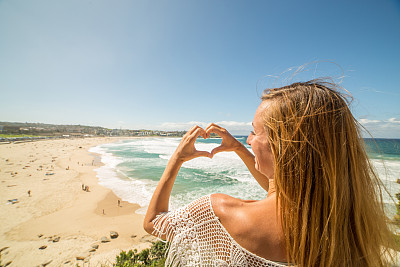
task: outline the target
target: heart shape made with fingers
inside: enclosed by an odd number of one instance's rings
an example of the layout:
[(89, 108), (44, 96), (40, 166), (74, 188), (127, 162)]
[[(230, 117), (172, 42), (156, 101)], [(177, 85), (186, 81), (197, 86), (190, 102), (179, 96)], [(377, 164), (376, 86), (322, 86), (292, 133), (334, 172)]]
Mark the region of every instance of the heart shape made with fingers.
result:
[[(229, 151), (234, 151), (240, 147), (241, 143), (237, 140), (225, 129), (215, 124), (211, 123), (206, 129), (204, 129), (198, 126), (194, 126), (186, 133), (182, 139), (180, 144), (177, 150), (180, 151), (181, 158), (185, 161), (198, 157), (207, 157), (212, 158), (216, 154), (220, 152)], [(210, 141), (200, 142), (195, 143), (199, 137), (205, 139), (213, 138), (217, 138), (217, 135), (221, 141), (221, 144), (216, 144)]]
[(202, 142), (195, 142), (195, 149), (198, 151), (204, 151), (210, 153), (212, 158), (216, 153), (227, 151), (233, 151), (233, 144), (237, 144), (237, 140), (225, 129), (217, 125), (212, 123), (205, 130), (206, 133), (205, 136), (202, 135), (198, 137), (200, 138), (217, 140), (221, 142), (219, 144), (211, 141), (207, 142), (208, 141)]

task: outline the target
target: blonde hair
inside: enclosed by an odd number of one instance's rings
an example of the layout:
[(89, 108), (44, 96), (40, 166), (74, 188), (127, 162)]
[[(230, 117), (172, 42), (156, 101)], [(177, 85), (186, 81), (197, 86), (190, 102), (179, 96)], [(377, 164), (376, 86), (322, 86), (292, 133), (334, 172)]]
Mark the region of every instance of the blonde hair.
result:
[(392, 238), (383, 209), (381, 182), (374, 171), (365, 151), (358, 124), (348, 107), (349, 102), (343, 93), (338, 92), (336, 84), (316, 80), (305, 82), (295, 83), (285, 87), (265, 90), (261, 100), (271, 102), (269, 108), (264, 111), (265, 126), (274, 156), (275, 166), (274, 178), (280, 209), (282, 225), (286, 240), (288, 261), (303, 266), (385, 266), (392, 257), (388, 248), (393, 247)]

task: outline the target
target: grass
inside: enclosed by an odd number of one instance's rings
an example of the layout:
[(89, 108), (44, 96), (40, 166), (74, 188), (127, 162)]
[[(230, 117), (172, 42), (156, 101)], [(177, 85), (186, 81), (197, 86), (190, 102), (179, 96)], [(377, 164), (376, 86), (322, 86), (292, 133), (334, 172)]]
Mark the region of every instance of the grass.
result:
[(7, 138), (22, 137), (38, 137), (38, 135), (34, 135), (20, 134), (0, 134), (0, 138)]

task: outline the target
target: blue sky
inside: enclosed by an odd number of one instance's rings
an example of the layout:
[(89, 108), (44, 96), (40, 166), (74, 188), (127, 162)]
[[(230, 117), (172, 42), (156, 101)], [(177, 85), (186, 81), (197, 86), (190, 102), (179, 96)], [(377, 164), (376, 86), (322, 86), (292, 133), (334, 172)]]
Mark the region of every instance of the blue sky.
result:
[(292, 81), (312, 79), (321, 76), (331, 76), (342, 84), (355, 98), (352, 107), (354, 115), (376, 137), (400, 137), (400, 2), (395, 0), (367, 1), (267, 1), (94, 1), (73, 0), (63, 1), (44, 1), (0, 0), (0, 121), (37, 122), (61, 124), (80, 124), (114, 128), (187, 129), (194, 123), (205, 125), (210, 122), (218, 122), (236, 134), (247, 134), (255, 111), (259, 103), (259, 96), (264, 88), (284, 84), (299, 66), (306, 64), (303, 72), (294, 76)]

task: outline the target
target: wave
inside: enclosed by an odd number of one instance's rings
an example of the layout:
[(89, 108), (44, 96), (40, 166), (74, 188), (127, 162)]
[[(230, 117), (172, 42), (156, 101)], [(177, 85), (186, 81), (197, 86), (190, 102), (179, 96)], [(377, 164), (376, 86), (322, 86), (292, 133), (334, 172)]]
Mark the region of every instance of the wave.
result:
[(111, 153), (107, 152), (107, 148), (114, 147), (120, 147), (121, 145), (106, 145), (102, 145), (89, 149), (89, 152), (100, 154), (101, 158), (101, 161), (104, 165), (96, 169), (98, 180), (99, 178), (99, 184), (110, 189), (120, 198), (124, 201), (127, 201), (131, 203), (136, 203), (143, 207), (147, 206), (157, 183), (150, 181), (145, 181), (136, 179), (132, 179), (132, 177), (128, 177), (125, 173), (116, 167), (124, 161), (124, 160), (115, 156)]
[[(90, 149), (89, 151), (100, 154), (103, 165), (95, 170), (99, 179), (100, 184), (111, 189), (121, 200), (139, 204), (142, 208), (137, 213), (144, 213), (160, 177), (138, 177), (139, 171), (146, 174), (151, 172), (156, 168), (163, 169), (180, 142), (180, 138), (142, 138), (144, 139), (127, 140), (120, 143), (101, 145)], [(266, 192), (262, 189), (250, 190), (254, 195), (249, 194), (248, 186), (259, 187), (248, 171), (244, 164), (234, 152), (223, 152), (214, 156), (213, 160), (206, 158), (198, 158), (183, 164), (171, 197), (171, 208), (178, 208), (203, 195), (215, 192), (221, 192), (243, 198), (257, 198), (257, 195), (265, 196)], [(210, 151), (221, 144), (218, 143), (196, 143), (196, 149)], [(156, 155), (156, 158), (148, 158), (150, 155)]]
[[(100, 184), (111, 189), (121, 200), (139, 204), (142, 208), (136, 212), (144, 214), (163, 170), (171, 156), (180, 142), (179, 138), (140, 138), (132, 140), (127, 140), (117, 143), (102, 145), (92, 148), (88, 151), (100, 154), (103, 165), (95, 170)], [(174, 209), (182, 206), (197, 198), (210, 193), (223, 193), (244, 199), (263, 199), (267, 194), (257, 183), (239, 157), (233, 152), (223, 152), (215, 155), (212, 160), (208, 158), (198, 158), (184, 163), (178, 176), (171, 197), (171, 208)], [(384, 201), (387, 213), (393, 216), (396, 211), (395, 205), (391, 197), (400, 191), (400, 184), (396, 183), (400, 176), (400, 161), (389, 159), (370, 159), (378, 175), (389, 192), (384, 194)], [(220, 139), (202, 141), (195, 144), (196, 149), (210, 151), (219, 145)], [(240, 141), (245, 142), (244, 136)]]

